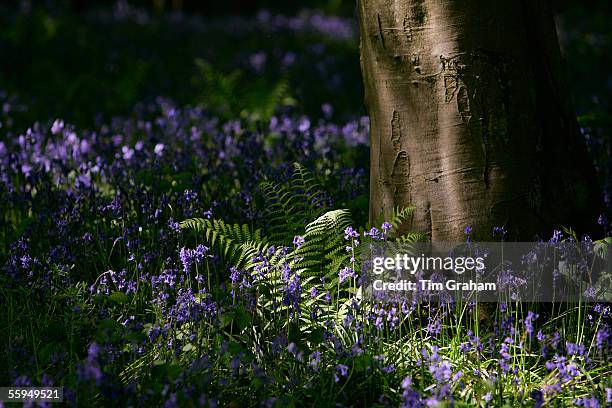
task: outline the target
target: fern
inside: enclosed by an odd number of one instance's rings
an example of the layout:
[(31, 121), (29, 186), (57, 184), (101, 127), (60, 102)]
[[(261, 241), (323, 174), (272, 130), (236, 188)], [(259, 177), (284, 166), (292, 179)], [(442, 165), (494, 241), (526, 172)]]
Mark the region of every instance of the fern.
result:
[(408, 232), (403, 234), (399, 234), (399, 229), (412, 215), (416, 208), (415, 206), (402, 207), (398, 206), (393, 209), (390, 217), (386, 219), (384, 214), (379, 215), (374, 222), (374, 225), (368, 224), (368, 229), (373, 226), (380, 227), (381, 224), (386, 221), (392, 225), (392, 229), (389, 233), (389, 238), (393, 240), (394, 239), (399, 242), (406, 243), (420, 242), (427, 241), (429, 237), (425, 232)]
[(299, 231), (299, 222), (295, 219), (290, 217), (291, 212), (293, 205), (292, 200), (288, 199), (291, 195), (287, 189), (269, 182), (262, 182), (261, 187), (265, 202), (265, 208), (264, 212), (267, 232), (271, 242), (277, 244), (290, 242), (291, 238)]
[(199, 95), (202, 102), (209, 108), (233, 118), (239, 116), (244, 117), (249, 116), (253, 119), (268, 121), (281, 105), (287, 105), (295, 102), (290, 95), (290, 84), (288, 78), (281, 78), (271, 83), (263, 78), (247, 81), (242, 71), (236, 70), (226, 73), (219, 71), (212, 64), (198, 57), (195, 61), (196, 74), (192, 78), (192, 85)]
[[(351, 290), (342, 288), (338, 294), (340, 269), (350, 264), (352, 253), (346, 251), (348, 243), (344, 237), (346, 228), (353, 225), (350, 211), (345, 209), (326, 211), (321, 202), (323, 196), (312, 174), (301, 165), (295, 163), (293, 175), (288, 183), (281, 185), (266, 182), (262, 184), (266, 205), (266, 224), (264, 230), (251, 230), (247, 225), (227, 224), (221, 220), (192, 219), (181, 222), (181, 227), (195, 231), (229, 263), (250, 274), (257, 288), (259, 312), (265, 314), (267, 310), (279, 310), (289, 312), (293, 305), (279, 305), (287, 285), (282, 276), (283, 268), (287, 263), (292, 272), (298, 274), (302, 288), (302, 313), (300, 319), (307, 331), (313, 329), (318, 323), (310, 321), (311, 306), (329, 291), (339, 303), (334, 311), (335, 318), (340, 318), (348, 312)], [(389, 243), (410, 243), (427, 240), (426, 233), (413, 232), (397, 235), (397, 229), (412, 213), (416, 207), (395, 208), (389, 221), (393, 227)], [(320, 287), (323, 280), (323, 290), (313, 299), (303, 297), (315, 285)], [(299, 247), (294, 247), (291, 242), (296, 234), (304, 237), (304, 243)], [(328, 309), (322, 313), (332, 313)]]
[(416, 208), (415, 206), (411, 206), (403, 207), (397, 206), (392, 209), (390, 217), (388, 217), (383, 213), (379, 214), (377, 218), (374, 221), (373, 225), (368, 224), (368, 227), (376, 226), (380, 226), (385, 221), (391, 224), (396, 230), (407, 218), (411, 216)]
[(329, 211), (306, 226), (304, 237), (305, 241), (303, 245), (292, 253), (293, 256), (300, 259), (299, 267), (301, 274), (305, 277), (314, 276), (325, 277), (328, 286), (332, 288), (337, 282), (339, 269), (349, 260), (350, 256), (346, 251), (346, 242), (344, 239), (344, 231), (352, 222), (350, 213), (347, 209)]
[(426, 242), (429, 238), (428, 234), (424, 232), (409, 232), (395, 238), (396, 242), (408, 244), (418, 242)]
[(201, 99), (207, 107), (221, 111), (235, 111), (234, 101), (240, 100), (240, 95), (237, 94), (242, 74), (239, 70), (235, 70), (228, 74), (225, 74), (218, 71), (208, 62), (200, 58), (196, 58), (195, 64), (198, 74), (192, 78), (192, 84), (195, 89), (199, 91)]
[(300, 164), (294, 162), (294, 171), (288, 185), (281, 185), (265, 182), (261, 185), (265, 202), (265, 217), (267, 226), (266, 230), (271, 242), (275, 244), (285, 244), (290, 243), (294, 236), (302, 232), (305, 224), (323, 212), (325, 208), (322, 204), (322, 193), (312, 174)]
[(272, 85), (262, 80), (251, 84), (251, 89), (248, 89), (244, 97), (245, 105), (243, 113), (252, 115), (257, 119), (267, 122), (274, 114), (277, 110), (279, 106), (290, 100), (290, 84), (287, 78), (282, 78)]
[(224, 257), (227, 262), (238, 267), (243, 266), (247, 261), (258, 253), (266, 250), (268, 246), (267, 238), (263, 237), (260, 230), (251, 231), (247, 225), (242, 225), (236, 224), (230, 225), (221, 220), (216, 219), (212, 220), (199, 218), (192, 218), (184, 221), (180, 223), (181, 228), (195, 231), (197, 233), (201, 234), (202, 238), (218, 253)]

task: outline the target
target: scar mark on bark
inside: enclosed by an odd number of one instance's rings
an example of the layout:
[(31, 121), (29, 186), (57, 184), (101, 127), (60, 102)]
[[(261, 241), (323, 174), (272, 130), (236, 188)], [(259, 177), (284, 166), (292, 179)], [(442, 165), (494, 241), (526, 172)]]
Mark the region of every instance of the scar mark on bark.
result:
[[(407, 188), (410, 170), (410, 160), (408, 154), (405, 150), (402, 150), (402, 145), (401, 140), (402, 136), (401, 129), (401, 118), (399, 112), (394, 110), (393, 113), (391, 123), (391, 141), (396, 154), (391, 174), (392, 183), (395, 187), (396, 196), (400, 193), (407, 192)], [(399, 199), (401, 203), (401, 197), (395, 197)], [(407, 186), (400, 188), (397, 186)]]
[(422, 0), (417, 0), (413, 2), (411, 9), (411, 14), (414, 25), (418, 27), (423, 26), (427, 18), (427, 13)]
[(410, 18), (406, 15), (403, 20), (403, 31), (408, 41), (412, 41), (413, 39), (413, 34), (412, 29), (410, 23)]
[(377, 18), (379, 35), (381, 40), (381, 44), (384, 50), (385, 49), (386, 49), (385, 39), (384, 36), (382, 24), (380, 16), (380, 14), (377, 14)]
[(461, 116), (464, 123), (469, 123), (471, 117), (470, 104), (468, 92), (466, 86), (461, 86), (457, 92), (457, 104), (458, 110)]
[(393, 110), (393, 114), (391, 124), (391, 139), (395, 152), (399, 152), (401, 148), (401, 121), (400, 117), (399, 112)]
[(445, 95), (445, 102), (448, 103), (451, 101), (454, 96), (458, 86), (457, 79), (455, 75), (445, 75), (444, 77)]
[(485, 189), (489, 187), (490, 162), (489, 155), (489, 124), (491, 119), (488, 112), (484, 112), (482, 119), (481, 129), (482, 145), (484, 159), (483, 172), (483, 181), (485, 185)]
[(433, 231), (433, 223), (431, 211), (431, 203), (428, 201), (426, 204), (425, 213), (426, 227), (426, 231), (428, 231), (430, 239), (431, 239)]
[(402, 184), (408, 184), (408, 180), (410, 168), (410, 161), (407, 152), (402, 150), (397, 154), (393, 164), (392, 177), (393, 184), (397, 185)]
[(410, 186), (409, 182), (410, 162), (407, 152), (402, 150), (403, 151), (398, 152), (394, 162), (391, 176), (391, 180), (393, 187), (393, 201), (395, 204), (402, 203), (406, 203), (410, 201)]
[(427, 20), (427, 11), (423, 4), (423, 0), (413, 0), (411, 5), (404, 16), (401, 29), (401, 30), (409, 43), (422, 35), (422, 31)]

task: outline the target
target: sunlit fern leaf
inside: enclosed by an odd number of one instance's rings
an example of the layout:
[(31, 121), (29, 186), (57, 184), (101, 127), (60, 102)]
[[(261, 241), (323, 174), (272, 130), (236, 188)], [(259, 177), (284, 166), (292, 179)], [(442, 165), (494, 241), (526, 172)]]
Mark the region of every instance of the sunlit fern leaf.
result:
[(331, 210), (327, 212), (306, 226), (306, 230), (305, 237), (308, 237), (316, 235), (342, 232), (344, 232), (345, 228), (351, 225), (352, 221), (350, 212), (347, 209)]
[(316, 181), (314, 175), (307, 169), (299, 163), (293, 163), (294, 169), (291, 186), (295, 196), (303, 206), (304, 221), (309, 221), (323, 213), (324, 210), (323, 195), (320, 185)]
[(269, 182), (263, 182), (261, 187), (265, 201), (265, 206), (264, 210), (267, 235), (272, 243), (279, 244), (290, 242), (295, 229), (290, 223), (289, 215), (287, 214), (285, 205), (281, 198), (287, 193), (284, 188)]
[(401, 225), (407, 218), (411, 216), (416, 208), (415, 206), (399, 207), (400, 206), (393, 208), (393, 212), (391, 218), (387, 221), (393, 226), (393, 230), (397, 231)]
[(368, 224), (368, 228), (375, 227), (380, 228), (381, 224), (385, 221), (389, 223), (393, 226), (393, 230), (397, 230), (404, 221), (409, 217), (410, 217), (416, 208), (415, 206), (411, 206), (403, 207), (398, 206), (394, 207), (390, 216), (385, 216), (384, 214), (380, 214), (374, 221), (372, 225)]
[(280, 185), (265, 181), (261, 186), (265, 202), (266, 234), (272, 243), (279, 245), (286, 245), (292, 242), (294, 236), (302, 232), (305, 224), (322, 213), (325, 209), (322, 205), (322, 193), (312, 174), (305, 168), (295, 162), (293, 175), (287, 185)]
[(218, 253), (222, 255), (227, 262), (238, 267), (242, 266), (258, 253), (266, 250), (269, 245), (267, 240), (261, 233), (260, 228), (252, 232), (248, 225), (232, 224), (228, 224), (221, 220), (215, 219), (212, 220), (199, 218), (191, 218), (180, 223), (181, 228), (195, 231), (212, 248)]
[[(278, 246), (272, 253), (266, 254), (266, 261), (251, 262), (247, 267), (254, 276), (261, 274), (266, 277), (260, 280), (258, 284), (265, 287), (266, 296), (260, 299), (261, 304), (264, 309), (269, 308), (276, 302), (276, 310), (285, 310), (292, 309), (291, 305), (278, 306), (281, 300), (286, 285), (281, 276), (284, 262), (288, 263), (293, 273), (298, 273), (303, 290), (303, 294), (309, 292), (313, 285), (321, 285), (320, 277), (325, 277), (326, 283), (325, 287), (328, 291), (331, 285), (336, 285), (338, 273), (341, 266), (346, 263), (350, 255), (346, 251), (346, 242), (344, 238), (344, 231), (352, 222), (349, 210), (334, 210), (326, 213), (307, 224), (305, 230), (302, 234), (305, 241), (299, 248), (294, 248), (287, 253), (287, 249)], [(308, 305), (302, 302), (303, 315), (309, 314)], [(323, 291), (319, 296), (323, 296), (325, 292)]]
[(306, 226), (306, 230), (304, 236), (305, 242), (300, 248), (295, 250), (294, 255), (303, 259), (301, 266), (307, 268), (306, 274), (315, 274), (325, 277), (328, 283), (332, 283), (337, 277), (339, 270), (350, 257), (346, 250), (347, 243), (344, 239), (344, 230), (352, 224), (351, 213), (345, 209), (328, 211), (327, 212)]
[(429, 237), (427, 233), (421, 232), (411, 232), (398, 236), (395, 240), (396, 242), (405, 243), (425, 242), (428, 241)]

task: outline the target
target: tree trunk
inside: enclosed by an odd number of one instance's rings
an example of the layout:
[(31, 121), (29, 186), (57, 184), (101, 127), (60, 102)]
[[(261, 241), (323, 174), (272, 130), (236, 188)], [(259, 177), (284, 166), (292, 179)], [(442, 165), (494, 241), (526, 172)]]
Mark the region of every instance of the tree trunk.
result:
[(561, 59), (552, 14), (540, 0), (358, 0), (361, 34), (361, 61), (366, 103), (370, 115), (371, 131), (370, 218), (389, 213), (397, 206), (416, 205), (414, 216), (401, 228), (429, 232), (433, 241), (465, 240), (464, 227), (471, 226), (477, 239), (489, 239), (494, 226), (505, 226), (512, 239), (532, 239), (535, 234), (548, 234), (553, 226), (567, 225), (587, 232), (603, 207), (594, 170), (560, 77)]

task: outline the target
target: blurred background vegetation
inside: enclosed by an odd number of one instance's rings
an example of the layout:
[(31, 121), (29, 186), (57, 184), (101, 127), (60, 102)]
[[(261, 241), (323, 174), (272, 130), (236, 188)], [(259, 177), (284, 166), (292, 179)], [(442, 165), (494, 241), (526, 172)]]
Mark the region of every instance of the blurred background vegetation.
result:
[[(229, 116), (240, 112), (238, 104), (267, 100), (269, 91), (277, 95), (292, 92), (307, 114), (319, 115), (321, 103), (335, 101), (334, 106), (346, 113), (363, 114), (356, 36), (338, 41), (315, 32), (298, 34), (293, 30), (265, 30), (265, 9), (272, 14), (298, 15), (304, 6), (321, 8), (324, 12), (351, 16), (353, 11), (347, 2), (303, 2), (299, 5), (270, 1), (257, 2), (241, 1), (218, 2), (158, 1), (110, 2), (98, 1), (18, 2), (0, 7), (0, 54), (3, 60), (0, 75), (0, 89), (19, 96), (28, 106), (28, 120), (41, 120), (56, 116), (85, 127), (97, 115), (108, 117), (129, 112), (135, 104), (156, 96), (170, 97), (180, 103), (206, 103), (217, 109), (221, 100), (228, 102)], [(257, 54), (264, 56), (265, 70), (251, 69)], [(283, 58), (296, 60), (289, 70), (280, 63)], [(179, 17), (173, 10), (183, 12)]]
[[(118, 115), (126, 116), (138, 104), (159, 96), (173, 98), (178, 104), (203, 104), (225, 119), (249, 116), (264, 120), (280, 110), (294, 110), (314, 118), (322, 116), (321, 105), (330, 103), (337, 118), (364, 115), (358, 51), (358, 31), (354, 0), (314, 0), (304, 1), (254, 0), (199, 1), (175, 0), (93, 1), (89, 0), (27, 1), (6, 1), (0, 7), (0, 90), (15, 96), (28, 108), (19, 114), (11, 113), (16, 123), (3, 124), (5, 128), (24, 129), (35, 121), (49, 121), (59, 117), (78, 126), (87, 127)], [(609, 1), (553, 1), (563, 53), (566, 60), (567, 82), (580, 123), (602, 177), (602, 182), (609, 191), (612, 123), (612, 13)], [(337, 16), (342, 25), (353, 25), (352, 35), (336, 37), (334, 20), (321, 21), (328, 31), (325, 36), (316, 30), (300, 32), (276, 26), (276, 15), (301, 16), (302, 22), (315, 15)]]
[[(19, 95), (29, 102), (31, 118), (56, 116), (85, 125), (97, 114), (116, 115), (129, 111), (134, 104), (151, 96), (164, 95), (186, 103), (198, 102), (202, 90), (194, 83), (194, 75), (202, 74), (202, 65), (194, 62), (199, 58), (209, 62), (216, 72), (228, 74), (236, 69), (241, 57), (249, 53), (291, 50), (297, 55), (308, 55), (315, 44), (326, 46), (325, 55), (333, 58), (335, 73), (347, 85), (341, 89), (331, 89), (332, 93), (319, 93), (320, 87), (309, 86), (308, 91), (299, 95), (307, 111), (317, 111), (321, 103), (334, 99), (336, 107), (346, 112), (363, 113), (358, 58), (358, 38), (338, 42), (317, 35), (296, 37), (288, 31), (278, 35), (260, 30), (261, 25), (245, 30), (209, 23), (233, 16), (242, 16), (245, 21), (256, 20), (263, 9), (273, 14), (298, 15), (304, 8), (321, 10), (325, 14), (355, 19), (355, 0), (312, 0), (308, 1), (248, 0), (206, 1), (172, 0), (134, 0), (129, 2), (78, 0), (48, 1), (9, 1), (0, 6), (0, 54), (2, 58), (0, 73), (0, 89)], [(567, 61), (569, 84), (578, 112), (588, 124), (609, 120), (612, 90), (610, 43), (612, 39), (612, 15), (609, 1), (565, 1), (554, 1), (563, 48)], [(150, 19), (140, 21), (136, 19), (103, 19), (100, 10), (121, 9), (121, 5), (147, 11)], [(294, 78), (290, 87), (300, 93), (304, 84), (313, 79), (310, 73), (317, 60), (313, 58), (302, 70), (289, 73)], [(264, 87), (283, 74), (268, 68), (257, 86)], [(170, 18), (174, 11), (201, 18), (201, 24)], [(252, 81), (242, 78), (246, 84)]]
[[(14, 93), (34, 103), (30, 111), (32, 117), (60, 116), (86, 125), (97, 114), (104, 113), (110, 115), (124, 113), (136, 103), (152, 96), (165, 95), (187, 103), (197, 102), (202, 94), (192, 79), (203, 67), (194, 61), (198, 58), (210, 61), (215, 70), (226, 73), (234, 70), (241, 54), (294, 49), (295, 54), (303, 54), (316, 43), (333, 47), (325, 52), (334, 58), (336, 72), (348, 86), (331, 94), (318, 94), (317, 87), (311, 87), (299, 100), (311, 109), (332, 98), (337, 101), (335, 105), (348, 112), (362, 112), (357, 38), (339, 43), (315, 36), (275, 35), (254, 28), (246, 32), (212, 24), (206, 27), (210, 19), (221, 20), (230, 16), (241, 16), (246, 20), (256, 20), (262, 10), (269, 10), (271, 14), (297, 15), (304, 8), (321, 10), (324, 14), (355, 18), (355, 0), (315, 0), (305, 1), (251, 0), (203, 1), (175, 0), (132, 0), (129, 5), (149, 12), (150, 20), (138, 23), (138, 19), (112, 20), (101, 18), (100, 10), (120, 9), (129, 2), (79, 0), (47, 1), (9, 1), (0, 6), (0, 53), (2, 60), (0, 75), (0, 89)], [(569, 84), (578, 112), (589, 124), (609, 119), (612, 86), (610, 45), (612, 34), (610, 1), (554, 1), (564, 52), (567, 58)], [(168, 18), (174, 11), (202, 17), (202, 26), (195, 27), (183, 19)], [(293, 89), (310, 80), (309, 72), (291, 72), (295, 78)], [(263, 77), (279, 77), (279, 72), (269, 68)]]

